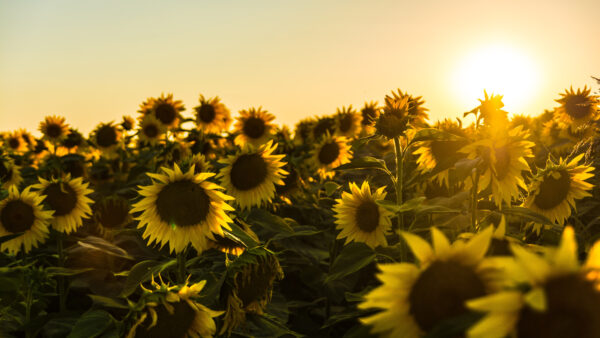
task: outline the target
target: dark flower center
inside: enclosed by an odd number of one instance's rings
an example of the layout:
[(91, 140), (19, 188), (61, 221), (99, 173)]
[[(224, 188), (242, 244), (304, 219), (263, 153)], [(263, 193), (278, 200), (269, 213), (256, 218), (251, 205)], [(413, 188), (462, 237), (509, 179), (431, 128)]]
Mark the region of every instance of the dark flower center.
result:
[(161, 103), (156, 107), (155, 114), (158, 119), (164, 124), (166, 125), (170, 125), (176, 119), (177, 115), (175, 108), (172, 104), (166, 103)]
[(264, 181), (268, 174), (266, 162), (261, 155), (254, 153), (256, 154), (248, 154), (242, 155), (233, 163), (230, 175), (232, 184), (236, 189), (244, 191), (249, 190), (258, 186)]
[(18, 149), (21, 143), (19, 139), (15, 137), (11, 137), (13, 138), (9, 138), (8, 143), (10, 147), (10, 148), (14, 149)]
[(103, 227), (108, 228), (116, 228), (123, 225), (127, 219), (129, 212), (129, 208), (126, 202), (120, 199), (109, 198), (101, 202), (98, 206), (96, 210), (96, 216), (97, 220)]
[(270, 261), (270, 259), (260, 260), (258, 264), (253, 264), (246, 271), (238, 273), (235, 278), (237, 289), (237, 295), (243, 303), (243, 307), (250, 305), (253, 301), (258, 301), (268, 296), (268, 293), (277, 274), (275, 263)]
[(98, 146), (106, 148), (111, 146), (117, 143), (117, 133), (114, 127), (110, 125), (104, 125), (98, 129), (96, 137)]
[(547, 304), (546, 312), (539, 312), (526, 307), (521, 310), (516, 328), (519, 337), (561, 338), (566, 337), (589, 338), (600, 337), (600, 296), (594, 286), (593, 282), (586, 280), (578, 274), (570, 274), (549, 279), (544, 288)]
[(202, 187), (195, 183), (189, 180), (182, 180), (169, 183), (162, 188), (157, 197), (156, 204), (158, 213), (161, 219), (170, 225), (186, 227), (199, 224), (205, 221), (209, 213), (211, 200)]
[(378, 206), (375, 202), (371, 201), (365, 201), (359, 205), (356, 211), (355, 218), (358, 228), (364, 232), (372, 232), (378, 227), (379, 223), (379, 219), (380, 215)]
[(255, 117), (250, 117), (244, 122), (243, 129), (243, 133), (249, 137), (255, 139), (259, 138), (264, 135), (265, 129), (265, 122), (263, 119)]
[(485, 295), (485, 288), (483, 283), (473, 269), (451, 261), (436, 261), (423, 271), (414, 284), (409, 294), (410, 312), (414, 317), (420, 328), (426, 332), (432, 329), (440, 322), (466, 313), (465, 301)]
[(51, 184), (43, 190), (43, 195), (47, 196), (45, 200), (47, 202), (51, 209), (55, 211), (54, 216), (62, 216), (68, 214), (76, 207), (77, 199), (77, 194), (74, 190), (69, 184), (62, 182), (56, 182)]
[(146, 124), (143, 128), (144, 135), (148, 137), (149, 138), (154, 138), (158, 135), (159, 131), (158, 127), (156, 125), (152, 124), (148, 124), (147, 126)]
[(51, 138), (55, 138), (60, 137), (63, 131), (61, 125), (60, 125), (53, 123), (48, 123), (46, 127), (46, 135)]
[(30, 229), (34, 222), (34, 212), (33, 207), (21, 200), (17, 199), (8, 202), (2, 210), (0, 217), (3, 227), (9, 232), (14, 233), (18, 233), (26, 231)]
[(323, 145), (320, 150), (318, 156), (319, 160), (322, 164), (327, 165), (332, 163), (337, 159), (340, 154), (340, 148), (337, 142), (331, 142)]
[(64, 141), (63, 144), (66, 148), (71, 149), (78, 146), (82, 144), (83, 140), (83, 139), (82, 135), (78, 132), (74, 130), (71, 130)]
[(353, 122), (353, 115), (351, 114), (341, 114), (339, 118), (339, 128), (342, 133), (346, 133), (347, 132), (351, 129)]
[(503, 146), (504, 147), (495, 148), (495, 152), (496, 160), (494, 167), (496, 172), (496, 176), (499, 181), (505, 178), (509, 171), (510, 164), (511, 158), (510, 153), (507, 147)]
[(365, 125), (372, 125), (377, 117), (377, 111), (374, 109), (370, 107), (365, 107), (367, 108), (362, 109), (362, 124)]
[(407, 119), (401, 116), (398, 116), (391, 112), (380, 115), (376, 122), (377, 133), (386, 137), (389, 139), (392, 139), (399, 136), (403, 134), (407, 126)]
[(551, 175), (546, 175), (540, 185), (538, 194), (535, 197), (534, 202), (536, 206), (543, 210), (551, 209), (562, 203), (566, 198), (569, 192), (571, 182), (569, 174), (566, 170), (559, 170), (560, 176), (559, 178), (555, 178)]
[(316, 124), (313, 129), (313, 135), (315, 140), (318, 140), (327, 133), (328, 131), (331, 136), (335, 131), (335, 119), (330, 117), (324, 117), (326, 118), (321, 118)]
[(162, 305), (155, 308), (157, 319), (156, 325), (149, 329), (146, 327), (150, 326), (150, 319), (146, 319), (145, 323), (137, 328), (135, 337), (143, 338), (162, 338), (167, 337), (180, 338), (187, 337), (196, 316), (196, 311), (185, 301), (181, 301), (174, 303), (169, 303), (174, 309), (172, 314)]
[(211, 104), (202, 104), (198, 110), (197, 109), (199, 119), (205, 123), (209, 123), (213, 121), (216, 115), (215, 107)]
[(510, 242), (506, 239), (504, 238), (500, 239), (496, 238), (492, 238), (489, 249), (488, 250), (488, 255), (491, 256), (511, 256), (512, 254), (511, 250), (510, 249)]
[(574, 96), (568, 98), (564, 104), (564, 108), (567, 114), (572, 117), (576, 119), (584, 118), (593, 112), (593, 107), (585, 96), (578, 95)]

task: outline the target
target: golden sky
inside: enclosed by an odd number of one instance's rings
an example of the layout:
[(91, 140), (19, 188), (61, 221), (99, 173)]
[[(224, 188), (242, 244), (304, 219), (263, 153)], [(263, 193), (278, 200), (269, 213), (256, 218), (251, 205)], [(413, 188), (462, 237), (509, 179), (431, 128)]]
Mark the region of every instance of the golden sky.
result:
[(137, 106), (147, 97), (169, 92), (184, 102), (189, 117), (200, 93), (206, 96), (219, 95), (235, 116), (238, 110), (258, 105), (274, 114), (277, 122), (291, 125), (302, 117), (334, 113), (337, 107), (352, 105), (358, 108), (366, 101), (379, 100), (396, 88), (424, 98), (432, 120), (460, 115), (478, 105), (477, 99), (483, 96), (482, 84), (505, 96), (506, 110), (512, 113), (537, 114), (556, 105), (554, 101), (568, 87), (598, 86), (589, 76), (600, 77), (600, 0), (566, 1), (315, 1), (86, 1), (0, 0), (0, 132), (23, 127), (35, 131), (45, 114), (63, 115), (71, 125), (87, 133), (99, 122), (118, 121), (124, 115), (136, 115)]

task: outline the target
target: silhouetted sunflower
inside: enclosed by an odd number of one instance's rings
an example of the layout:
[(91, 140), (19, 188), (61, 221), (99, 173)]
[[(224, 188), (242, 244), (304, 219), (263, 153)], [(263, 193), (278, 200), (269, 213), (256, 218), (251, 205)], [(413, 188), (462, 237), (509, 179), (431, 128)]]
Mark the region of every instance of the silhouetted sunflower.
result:
[(403, 93), (399, 88), (396, 93), (392, 91), (392, 96), (394, 101), (401, 101), (405, 98), (407, 99), (408, 107), (408, 115), (410, 120), (410, 124), (415, 127), (426, 127), (427, 124), (426, 121), (428, 118), (427, 108), (423, 107), (424, 101), (421, 96), (417, 97), (414, 97), (406, 92), (407, 93)]
[(234, 126), (235, 131), (239, 133), (236, 137), (234, 141), (236, 145), (242, 146), (248, 143), (256, 147), (257, 147), (267, 142), (270, 138), (274, 130), (275, 126), (270, 123), (276, 118), (266, 111), (261, 110), (261, 107), (257, 108), (251, 108), (248, 110), (241, 110)]
[(333, 137), (326, 133), (326, 136), (316, 143), (314, 148), (311, 152), (311, 163), (314, 169), (318, 171), (319, 175), (323, 178), (332, 177), (336, 174), (331, 170), (343, 164), (349, 163), (352, 157), (352, 153), (345, 137)]
[(509, 279), (516, 287), (487, 296), (466, 301), (467, 308), (479, 312), (486, 313), (485, 317), (467, 331), (469, 338), (535, 337), (544, 338), (553, 338), (572, 337), (589, 338), (600, 337), (600, 294), (598, 282), (598, 270), (600, 266), (600, 242), (596, 242), (590, 251), (586, 262), (581, 267), (578, 258), (577, 245), (572, 227), (565, 227), (559, 247), (550, 250), (542, 257), (518, 245), (510, 245), (516, 260), (517, 269), (505, 269)]
[(311, 134), (315, 121), (311, 118), (306, 118), (308, 119), (303, 119), (298, 122), (295, 126), (294, 131), (294, 143), (298, 145), (307, 143), (311, 136)]
[(381, 273), (377, 277), (383, 284), (366, 294), (364, 302), (358, 305), (359, 309), (380, 308), (382, 312), (360, 319), (364, 324), (372, 325), (371, 333), (384, 337), (399, 337), (414, 338), (421, 337), (442, 322), (466, 313), (465, 301), (483, 296), (489, 292), (492, 285), (490, 264), (484, 256), (488, 249), (494, 227), (489, 227), (471, 238), (467, 243), (459, 239), (451, 245), (449, 241), (441, 231), (432, 226), (431, 230), (433, 247), (423, 239), (413, 234), (402, 232), (403, 236), (420, 264), (404, 263), (380, 264)]
[(151, 290), (143, 288), (148, 301), (146, 301), (141, 315), (128, 332), (127, 338), (144, 337), (171, 337), (176, 338), (199, 337), (212, 337), (216, 332), (216, 325), (213, 318), (224, 313), (220, 311), (213, 311), (195, 300), (206, 284), (205, 280), (188, 286), (188, 281), (182, 286), (170, 286), (161, 280), (161, 284), (156, 283), (152, 277), (152, 284), (156, 290)]
[[(149, 113), (153, 115), (157, 119), (166, 127), (170, 129), (178, 126), (181, 116), (181, 112), (185, 109), (182, 103), (182, 101), (173, 99), (173, 94), (168, 94), (166, 97), (163, 92), (160, 97), (148, 100), (148, 104), (152, 103)], [(141, 109), (146, 109), (145, 105)]]
[(93, 218), (100, 232), (104, 234), (108, 231), (121, 229), (131, 222), (133, 219), (130, 214), (130, 206), (128, 200), (118, 195), (112, 195), (102, 199), (94, 204), (93, 209)]
[(143, 213), (135, 219), (139, 220), (138, 228), (146, 227), (143, 234), (143, 238), (148, 240), (150, 245), (155, 242), (162, 247), (169, 242), (170, 251), (178, 253), (185, 249), (190, 242), (199, 252), (207, 248), (207, 239), (214, 239), (213, 233), (223, 236), (223, 227), (229, 229), (228, 223), (232, 221), (225, 212), (233, 210), (225, 201), (234, 199), (218, 190), (224, 189), (207, 180), (216, 174), (208, 173), (194, 174), (194, 167), (183, 173), (176, 163), (173, 169), (162, 167), (163, 174), (148, 173), (146, 174), (155, 180), (151, 186), (140, 186), (139, 194), (145, 198), (133, 205), (132, 213), (141, 212)]
[(273, 155), (272, 153), (278, 147), (270, 141), (257, 149), (247, 144), (240, 152), (218, 161), (226, 165), (220, 172), (218, 176), (222, 184), (226, 189), (227, 193), (234, 197), (239, 206), (243, 209), (248, 209), (254, 206), (260, 206), (271, 201), (275, 193), (275, 184), (283, 185), (283, 177), (288, 174), (282, 167), (287, 163), (282, 161), (285, 155)]
[(492, 131), (499, 130), (506, 128), (508, 124), (508, 113), (500, 109), (504, 107), (504, 103), (502, 101), (503, 95), (495, 95), (492, 93), (490, 97), (484, 89), (484, 100), (478, 99), (480, 101), (480, 105), (474, 109), (478, 109), (480, 113), (480, 117), (483, 121), (484, 125), (492, 129)]
[(57, 116), (47, 116), (44, 121), (40, 123), (39, 130), (43, 133), (43, 138), (55, 144), (57, 144), (61, 141), (67, 137), (69, 130), (68, 126), (65, 122), (65, 118)]
[(11, 186), (18, 186), (23, 180), (20, 173), (20, 167), (14, 164), (14, 161), (6, 157), (0, 157), (0, 186), (7, 190)]
[(594, 95), (590, 95), (591, 89), (586, 86), (582, 89), (578, 89), (576, 93), (572, 87), (563, 94), (559, 94), (563, 97), (555, 101), (562, 105), (556, 110), (556, 117), (563, 127), (566, 128), (576, 129), (587, 122), (597, 120), (599, 112), (598, 107), (598, 97)]
[(335, 215), (336, 230), (341, 230), (336, 239), (346, 238), (345, 245), (353, 241), (362, 242), (373, 248), (380, 246), (387, 246), (386, 234), (391, 228), (392, 224), (390, 218), (393, 214), (375, 202), (386, 199), (385, 185), (372, 193), (368, 181), (365, 180), (360, 188), (354, 183), (350, 181), (349, 186), (351, 193), (343, 192), (340, 199), (336, 199), (336, 204), (333, 208)]
[(364, 131), (368, 134), (372, 134), (375, 130), (374, 125), (376, 121), (379, 116), (380, 112), (377, 101), (373, 101), (369, 102), (366, 102), (361, 110), (362, 117), (361, 124)]
[(409, 111), (408, 96), (401, 99), (395, 99), (389, 96), (386, 96), (385, 101), (385, 105), (383, 108), (383, 113), (379, 115), (375, 123), (376, 133), (391, 139), (398, 137), (404, 134), (411, 119), (409, 115)]
[(43, 210), (41, 204), (44, 198), (38, 194), (30, 191), (30, 187), (26, 188), (20, 193), (15, 185), (8, 188), (8, 197), (0, 201), (0, 237), (9, 235), (23, 233), (20, 236), (5, 242), (1, 244), (0, 250), (8, 252), (15, 255), (21, 251), (28, 253), (32, 248), (36, 248), (39, 243), (44, 243), (49, 234), (48, 225), (53, 213), (53, 211)]
[(335, 116), (337, 124), (336, 132), (339, 136), (343, 136), (350, 139), (357, 137), (361, 129), (361, 120), (360, 116), (352, 107), (351, 105), (347, 107), (338, 108)]
[(220, 98), (218, 96), (206, 99), (202, 94), (200, 94), (199, 101), (200, 105), (195, 107), (194, 109), (196, 113), (196, 124), (198, 128), (206, 133), (219, 134), (228, 128), (227, 121), (231, 121), (230, 113), (224, 104), (220, 102)]
[(152, 145), (156, 145), (166, 132), (167, 128), (157, 119), (152, 115), (145, 115), (142, 119), (139, 125), (138, 137), (140, 141), (146, 144)]
[(69, 153), (74, 152), (80, 152), (86, 149), (86, 143), (85, 139), (81, 133), (76, 129), (70, 127), (67, 137), (61, 141), (61, 145), (68, 150)]
[(544, 169), (539, 169), (533, 178), (528, 188), (529, 194), (524, 203), (525, 207), (530, 209), (545, 216), (552, 221), (562, 225), (571, 214), (571, 209), (575, 207), (575, 200), (584, 198), (591, 195), (588, 191), (592, 189), (593, 185), (585, 181), (593, 176), (593, 167), (585, 165), (577, 165), (584, 155), (583, 153), (568, 162), (561, 158), (558, 163), (554, 163), (550, 160), (548, 160)]
[(89, 183), (83, 183), (82, 177), (71, 179), (69, 174), (65, 178), (59, 179), (53, 179), (49, 181), (42, 178), (38, 178), (40, 183), (32, 186), (32, 188), (37, 189), (41, 195), (46, 196), (44, 203), (54, 212), (51, 224), (56, 231), (68, 234), (81, 227), (83, 223), (82, 219), (90, 216), (91, 212), (90, 205), (93, 201), (86, 196), (94, 191), (88, 188)]
[(111, 157), (119, 146), (121, 141), (122, 134), (118, 127), (111, 122), (109, 123), (102, 123), (98, 125), (92, 133), (93, 142), (102, 153)]
[(312, 141), (319, 141), (328, 134), (330, 135), (334, 135), (336, 131), (336, 120), (334, 117), (326, 116), (317, 119), (312, 125), (312, 131), (310, 135)]
[(123, 130), (128, 131), (133, 130), (135, 127), (136, 123), (134, 118), (130, 116), (123, 116), (123, 117), (122, 121), (120, 125)]

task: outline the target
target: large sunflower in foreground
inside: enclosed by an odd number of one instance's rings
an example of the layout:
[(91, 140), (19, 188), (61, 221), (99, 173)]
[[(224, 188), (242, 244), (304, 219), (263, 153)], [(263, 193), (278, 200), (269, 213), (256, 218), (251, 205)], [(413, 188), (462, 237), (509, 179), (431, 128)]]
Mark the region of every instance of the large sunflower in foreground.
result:
[(144, 198), (133, 205), (132, 213), (143, 212), (135, 219), (139, 220), (138, 228), (146, 227), (142, 237), (149, 240), (149, 245), (155, 242), (162, 247), (169, 242), (170, 251), (178, 253), (185, 249), (190, 242), (199, 252), (207, 248), (207, 238), (213, 239), (213, 233), (223, 236), (222, 227), (229, 229), (230, 218), (226, 215), (226, 211), (234, 210), (225, 202), (233, 198), (219, 191), (221, 187), (207, 180), (215, 174), (209, 173), (194, 174), (194, 167), (183, 173), (176, 163), (173, 169), (162, 167), (163, 174), (148, 173), (146, 174), (155, 180), (151, 186), (140, 186), (139, 194)]
[[(173, 128), (179, 125), (181, 117), (181, 113), (185, 108), (180, 100), (173, 100), (173, 94), (164, 95), (164, 92), (160, 97), (151, 99), (144, 105), (142, 103), (141, 109), (146, 111), (157, 119), (167, 128)], [(147, 109), (147, 106), (150, 106), (149, 112)]]
[(552, 221), (562, 225), (571, 214), (571, 208), (575, 208), (575, 200), (584, 198), (591, 195), (588, 191), (592, 189), (593, 185), (584, 181), (593, 176), (593, 167), (586, 165), (577, 165), (584, 154), (580, 154), (569, 162), (561, 158), (558, 163), (554, 163), (549, 159), (546, 165), (546, 168), (538, 170), (528, 188), (529, 194), (524, 203), (525, 207), (530, 209), (545, 216)]
[(48, 224), (52, 217), (53, 211), (42, 210), (42, 202), (44, 197), (35, 192), (31, 192), (29, 186), (20, 193), (15, 185), (8, 188), (9, 196), (0, 202), (0, 237), (14, 234), (23, 233), (20, 236), (5, 242), (1, 244), (0, 251), (7, 251), (12, 254), (16, 254), (22, 250), (27, 254), (32, 248), (36, 248), (38, 244), (45, 241), (48, 235)]
[(241, 110), (238, 117), (236, 119), (234, 126), (235, 131), (239, 133), (234, 140), (235, 144), (242, 146), (248, 143), (257, 147), (267, 142), (276, 127), (271, 123), (276, 117), (264, 110), (260, 107), (256, 109), (254, 107), (247, 110)]
[(518, 245), (511, 245), (518, 269), (509, 269), (509, 276), (514, 285), (509, 289), (484, 297), (467, 301), (467, 307), (475, 311), (487, 313), (484, 318), (468, 330), (468, 338), (499, 338), (506, 337), (561, 338), (565, 337), (592, 338), (600, 337), (600, 289), (598, 283), (600, 264), (600, 242), (596, 242), (590, 251), (586, 262), (581, 267), (578, 260), (577, 245), (572, 227), (566, 227), (564, 231), (558, 248), (549, 249), (544, 256), (539, 256)]
[(58, 179), (46, 180), (40, 177), (39, 182), (31, 187), (37, 189), (41, 195), (46, 196), (44, 203), (54, 212), (51, 224), (56, 231), (68, 234), (74, 231), (83, 224), (83, 218), (90, 217), (91, 211), (90, 205), (93, 201), (86, 196), (94, 191), (88, 188), (89, 183), (83, 183), (81, 176), (72, 180), (69, 174), (64, 178)]
[(351, 193), (343, 192), (340, 199), (336, 199), (336, 204), (333, 208), (335, 215), (336, 229), (341, 230), (336, 239), (346, 238), (346, 244), (352, 241), (362, 242), (373, 248), (380, 246), (387, 246), (386, 232), (390, 230), (392, 224), (390, 218), (393, 214), (384, 208), (378, 205), (376, 201), (384, 200), (386, 195), (385, 186), (378, 189), (374, 192), (371, 191), (368, 181), (365, 180), (360, 188), (355, 183), (350, 182), (349, 186)]
[[(520, 195), (520, 188), (525, 189), (526, 185), (522, 176), (522, 172), (531, 170), (525, 158), (533, 157), (533, 153), (531, 149), (534, 145), (534, 143), (526, 139), (530, 136), (519, 126), (502, 135), (499, 132), (490, 138), (481, 140), (468, 145), (461, 149), (460, 152), (465, 153), (469, 159), (479, 158), (482, 160), (478, 168), (479, 174), (478, 191), (484, 190), (491, 185), (495, 203), (499, 206), (503, 203), (510, 204), (513, 199), (517, 199)], [(467, 189), (471, 186), (472, 182), (467, 180)]]
[(216, 332), (216, 325), (213, 318), (221, 315), (223, 311), (213, 311), (195, 300), (206, 284), (205, 280), (188, 286), (188, 281), (182, 286), (170, 286), (161, 280), (161, 284), (156, 283), (152, 277), (152, 284), (157, 290), (144, 289), (145, 293), (143, 297), (147, 299), (144, 309), (136, 322), (130, 329), (126, 338), (145, 337), (171, 337), (175, 338), (196, 337), (212, 337)]
[(195, 107), (194, 109), (196, 113), (196, 124), (198, 128), (206, 133), (219, 134), (228, 128), (227, 121), (230, 117), (230, 112), (224, 104), (220, 102), (220, 98), (218, 96), (206, 99), (202, 94), (200, 94), (199, 101), (200, 105)]
[(323, 178), (332, 177), (335, 175), (333, 169), (343, 164), (349, 163), (352, 157), (352, 152), (345, 137), (337, 137), (331, 136), (327, 133), (320, 141), (316, 143), (311, 153), (310, 160), (313, 168), (318, 171), (319, 175)]
[(360, 320), (365, 324), (372, 325), (371, 333), (378, 334), (382, 337), (397, 337), (416, 338), (422, 336), (444, 321), (467, 313), (465, 301), (486, 295), (494, 284), (492, 279), (496, 269), (484, 258), (492, 237), (493, 227), (489, 227), (474, 236), (467, 242), (459, 240), (451, 244), (442, 232), (433, 227), (431, 230), (433, 247), (423, 239), (413, 234), (407, 233), (402, 234), (420, 264), (404, 263), (384, 264), (378, 265), (382, 272), (377, 276), (383, 284), (367, 294), (363, 303), (359, 304), (359, 309), (380, 308), (381, 312)]
[(357, 137), (360, 132), (361, 128), (361, 117), (352, 107), (351, 105), (347, 107), (338, 108), (335, 116), (337, 125), (336, 131), (338, 135), (346, 137), (350, 139)]
[(275, 184), (280, 185), (284, 185), (283, 177), (288, 174), (282, 167), (287, 163), (282, 161), (285, 155), (275, 155), (271, 153), (278, 147), (270, 141), (256, 150), (253, 146), (246, 145), (242, 151), (218, 161), (226, 165), (219, 173), (219, 177), (222, 185), (226, 188), (227, 193), (234, 197), (239, 206), (243, 209), (247, 209), (256, 206), (260, 206), (271, 201), (275, 194)]
[(599, 112), (598, 107), (598, 97), (594, 95), (590, 95), (591, 89), (586, 86), (582, 89), (584, 90), (579, 89), (575, 92), (572, 87), (563, 94), (559, 94), (563, 97), (555, 101), (562, 105), (556, 109), (556, 116), (563, 126), (568, 128), (575, 129), (588, 122), (596, 120), (598, 117)]
[(56, 144), (63, 140), (68, 136), (69, 130), (68, 126), (65, 122), (65, 118), (57, 116), (47, 116), (44, 121), (40, 123), (39, 130), (43, 133), (43, 138), (55, 144)]

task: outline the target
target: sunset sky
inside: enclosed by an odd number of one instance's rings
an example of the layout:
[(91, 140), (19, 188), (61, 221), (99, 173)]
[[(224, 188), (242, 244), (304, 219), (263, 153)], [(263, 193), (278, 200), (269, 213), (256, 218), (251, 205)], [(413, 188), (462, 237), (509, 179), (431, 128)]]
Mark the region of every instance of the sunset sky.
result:
[(23, 127), (35, 132), (44, 115), (55, 114), (64, 116), (69, 124), (88, 134), (98, 122), (120, 120), (123, 115), (135, 116), (138, 105), (147, 97), (169, 92), (185, 103), (187, 117), (198, 103), (198, 95), (219, 96), (236, 117), (239, 109), (260, 106), (277, 116), (276, 122), (292, 125), (302, 117), (334, 113), (337, 107), (352, 105), (359, 109), (365, 101), (378, 100), (397, 88), (424, 98), (432, 120), (458, 116), (478, 105), (477, 98), (483, 97), (483, 86), (505, 96), (506, 110), (512, 113), (538, 114), (557, 105), (554, 101), (565, 88), (591, 86), (597, 92), (598, 86), (590, 76), (600, 77), (600, 0), (568, 1), (353, 1), (62, 1), (0, 0), (0, 132)]

